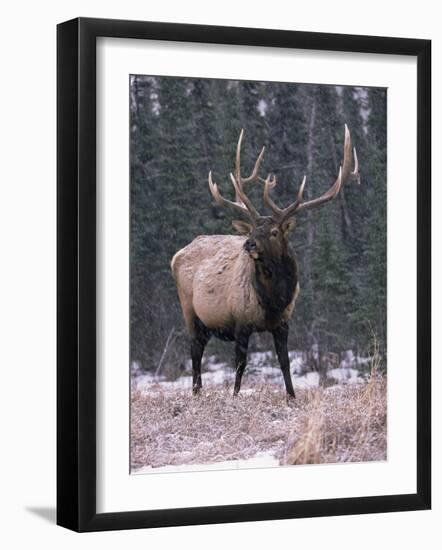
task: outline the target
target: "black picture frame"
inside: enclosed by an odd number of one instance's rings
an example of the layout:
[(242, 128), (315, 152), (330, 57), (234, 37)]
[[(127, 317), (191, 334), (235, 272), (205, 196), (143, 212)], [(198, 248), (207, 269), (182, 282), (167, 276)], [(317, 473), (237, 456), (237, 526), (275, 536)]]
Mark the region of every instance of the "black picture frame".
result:
[[(431, 289), (431, 40), (347, 35), (166, 23), (79, 18), (57, 25), (57, 142), (57, 172), (58, 188), (57, 211), (57, 328), (57, 523), (76, 532), (312, 517), (430, 509), (431, 502)], [(221, 44), (294, 48), (342, 52), (391, 54), (417, 57), (417, 342), (417, 451), (417, 493), (367, 497), (234, 505), (108, 513), (96, 513), (96, 238), (96, 37), (109, 37)]]

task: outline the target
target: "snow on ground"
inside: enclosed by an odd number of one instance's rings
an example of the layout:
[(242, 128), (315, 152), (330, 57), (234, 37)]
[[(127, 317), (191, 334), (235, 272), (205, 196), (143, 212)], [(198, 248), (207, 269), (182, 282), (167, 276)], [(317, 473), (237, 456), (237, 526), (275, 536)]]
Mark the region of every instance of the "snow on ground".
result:
[(363, 383), (364, 381), (359, 375), (359, 371), (355, 369), (351, 368), (335, 368), (337, 369), (332, 369), (327, 372), (327, 377), (331, 378), (341, 384), (348, 384)]
[(246, 459), (227, 460), (215, 463), (191, 464), (171, 465), (159, 467), (146, 466), (133, 470), (131, 474), (168, 473), (176, 473), (202, 471), (215, 470), (222, 470), (275, 467), (280, 465), (279, 461), (272, 452), (263, 451), (250, 458)]
[[(273, 383), (280, 387), (284, 385), (282, 374), (272, 350), (265, 352), (256, 352), (249, 355), (247, 367), (244, 373), (243, 380), (244, 385), (257, 385), (265, 383)], [(186, 372), (173, 381), (166, 380), (164, 376), (141, 371), (137, 365), (132, 365), (132, 383), (135, 388), (141, 390), (155, 390), (154, 386), (158, 385), (165, 389), (180, 389), (184, 390), (192, 388), (191, 362), (190, 360), (186, 362)], [(371, 358), (356, 357), (350, 349), (344, 355), (339, 367), (327, 370), (327, 377), (337, 384), (359, 384), (364, 382), (365, 378), (361, 372), (371, 362)], [(234, 368), (224, 362), (218, 362), (217, 357), (213, 355), (206, 358), (202, 366), (202, 377), (204, 386), (229, 386), (233, 384), (235, 376)], [(320, 377), (318, 372), (307, 370), (306, 363), (307, 359), (305, 352), (289, 351), (289, 357), (293, 383), (295, 388), (313, 388), (319, 386)], [(255, 391), (245, 389), (241, 391)]]

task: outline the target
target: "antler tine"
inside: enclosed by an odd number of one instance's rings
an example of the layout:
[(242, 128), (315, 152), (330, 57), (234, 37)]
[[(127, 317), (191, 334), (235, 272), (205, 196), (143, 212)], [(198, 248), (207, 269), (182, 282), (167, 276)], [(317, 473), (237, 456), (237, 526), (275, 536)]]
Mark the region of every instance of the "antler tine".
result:
[(243, 203), (252, 216), (257, 220), (260, 216), (259, 212), (255, 208), (250, 200), (245, 194), (241, 186), (235, 178), (231, 172), (230, 177), (235, 190), (236, 199), (236, 203), (240, 204)]
[(353, 149), (354, 163), (354, 169), (350, 174), (351, 178), (359, 184), (361, 183), (360, 178), (359, 168), (359, 164), (357, 154), (355, 146)]
[(263, 146), (260, 153), (259, 154), (255, 163), (252, 173), (246, 178), (241, 178), (241, 184), (247, 183), (258, 180), (258, 174), (259, 170), (265, 151), (265, 146)]
[(241, 129), (240, 135), (238, 141), (236, 150), (235, 167), (234, 174), (235, 172), (235, 178), (237, 181), (241, 181), (241, 174), (240, 163), (241, 149), (242, 141), (244, 133), (244, 129)]
[(264, 183), (264, 189), (263, 196), (265, 205), (272, 210), (276, 217), (280, 218), (279, 217), (283, 215), (283, 209), (279, 208), (274, 202), (271, 198), (269, 193), (270, 189), (276, 186), (276, 176), (270, 177), (273, 175), (269, 173), (267, 177), (264, 181), (260, 178)]
[[(350, 132), (347, 125), (345, 124), (344, 156), (343, 167), (343, 180), (344, 182), (350, 179), (359, 183), (360, 183), (359, 164), (357, 155), (356, 150), (352, 145), (352, 141)], [(351, 170), (352, 160), (352, 152), (353, 154), (353, 159), (354, 167), (353, 171)]]
[(242, 178), (241, 173), (241, 150), (242, 142), (244, 134), (244, 129), (241, 129), (240, 135), (238, 140), (236, 152), (235, 167), (234, 173), (236, 181), (238, 182), (240, 188), (243, 189), (243, 184), (252, 182), (258, 180), (258, 174), (259, 170), (265, 151), (265, 146), (263, 146), (258, 156), (253, 169), (250, 175), (246, 178)]
[(231, 172), (230, 177), (235, 189), (235, 202), (238, 204), (247, 208), (252, 216), (256, 221), (260, 216), (259, 212), (255, 208), (250, 200), (246, 195), (243, 188), (243, 184), (258, 180), (259, 178), (258, 174), (265, 150), (265, 147), (263, 147), (255, 162), (254, 167), (250, 175), (246, 178), (242, 178), (241, 173), (241, 149), (244, 133), (244, 129), (241, 130), (237, 145), (235, 162), (234, 175)]
[[(285, 210), (284, 219), (298, 212), (319, 206), (335, 198), (338, 194), (343, 184), (349, 179), (355, 180), (360, 184), (359, 164), (356, 151), (352, 146), (350, 131), (345, 123), (344, 156), (343, 163), (339, 170), (339, 174), (331, 188), (319, 197), (306, 202), (302, 202), (302, 196), (305, 184), (305, 177), (298, 194), (297, 199), (295, 203)], [(351, 167), (354, 161), (354, 168), (352, 172)]]
[(296, 203), (299, 204), (302, 202), (303, 194), (306, 183), (306, 175), (304, 175), (302, 182), (299, 188), (297, 196)]
[(255, 225), (260, 217), (259, 213), (254, 206), (243, 190), (243, 183), (247, 183), (259, 179), (258, 174), (261, 162), (264, 154), (265, 148), (263, 147), (256, 161), (252, 172), (248, 178), (241, 178), (241, 165), (240, 161), (242, 140), (244, 135), (244, 130), (242, 129), (237, 143), (234, 176), (231, 172), (230, 177), (235, 190), (235, 203), (221, 196), (217, 184), (213, 182), (211, 170), (209, 173), (209, 187), (212, 195), (218, 204), (232, 209), (241, 214), (246, 216)]
[(344, 157), (342, 165), (342, 169), (344, 178), (347, 179), (351, 172), (352, 156), (352, 149), (353, 151), (351, 136), (347, 124), (345, 124), (344, 129), (345, 127), (344, 150)]
[(270, 176), (265, 180), (264, 193), (264, 201), (267, 206), (271, 209), (278, 220), (283, 220), (289, 217), (294, 214), (298, 206), (301, 202), (306, 182), (306, 176), (304, 175), (303, 179), (299, 188), (296, 201), (284, 209), (279, 208), (273, 201), (270, 197), (269, 192), (270, 188), (273, 188), (276, 184), (276, 176), (273, 181), (269, 181)]
[(306, 202), (299, 202), (295, 210), (296, 213), (301, 212), (299, 211), (310, 209), (321, 205), (333, 199), (338, 195), (344, 181), (343, 176), (343, 169), (340, 165), (338, 176), (333, 185), (328, 190), (328, 191), (319, 197)]
[[(255, 216), (256, 210), (250, 212), (247, 207), (237, 203), (224, 198), (220, 193), (217, 185), (212, 179), (212, 173), (213, 172), (209, 171), (208, 181), (210, 190), (212, 195), (217, 203), (221, 206), (227, 207), (248, 218), (251, 222), (255, 224), (256, 222)], [(238, 191), (235, 181), (234, 185), (235, 187), (235, 191)]]

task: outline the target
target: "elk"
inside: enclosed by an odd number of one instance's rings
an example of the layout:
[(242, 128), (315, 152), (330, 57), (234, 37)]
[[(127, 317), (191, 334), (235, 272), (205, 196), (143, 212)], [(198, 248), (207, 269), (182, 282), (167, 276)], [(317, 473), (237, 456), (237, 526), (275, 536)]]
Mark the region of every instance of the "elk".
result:
[[(193, 393), (197, 394), (202, 387), (201, 362), (205, 347), (212, 336), (235, 342), (235, 374), (234, 396), (240, 391), (242, 377), (246, 366), (249, 336), (255, 332), (268, 331), (272, 333), (276, 352), (284, 380), (288, 398), (295, 396), (290, 371), (287, 343), (290, 319), (300, 290), (296, 257), (289, 244), (288, 237), (290, 231), (295, 225), (295, 218), (299, 213), (325, 204), (336, 197), (347, 180), (359, 181), (358, 160), (347, 125), (345, 125), (344, 158), (337, 178), (331, 187), (321, 196), (304, 202), (303, 197), (306, 181), (304, 176), (295, 201), (284, 209), (277, 206), (270, 196), (270, 190), (276, 186), (276, 176), (270, 174), (264, 179), (258, 176), (265, 149), (261, 150), (250, 176), (244, 178), (241, 174), (241, 146), (243, 135), (241, 131), (237, 146), (234, 173), (229, 174), (236, 196), (234, 201), (223, 198), (209, 171), (208, 181), (210, 192), (218, 205), (230, 209), (242, 218), (231, 223), (240, 235), (204, 235), (196, 237), (193, 241), (175, 254), (171, 262), (171, 268), (176, 284), (184, 319), (191, 338), (191, 352), (193, 376)], [(264, 203), (271, 212), (270, 216), (260, 215), (245, 192), (245, 186), (257, 182), (264, 183), (263, 194)]]

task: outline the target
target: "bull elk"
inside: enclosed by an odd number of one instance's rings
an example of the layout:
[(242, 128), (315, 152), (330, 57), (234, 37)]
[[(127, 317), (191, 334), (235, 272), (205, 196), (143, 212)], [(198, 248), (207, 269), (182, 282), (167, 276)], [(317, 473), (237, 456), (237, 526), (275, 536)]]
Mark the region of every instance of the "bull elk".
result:
[[(288, 322), (293, 312), (296, 299), (299, 293), (298, 269), (295, 255), (289, 245), (288, 236), (295, 223), (295, 216), (303, 211), (323, 205), (335, 198), (346, 181), (352, 179), (359, 182), (358, 162), (356, 152), (352, 147), (350, 132), (345, 124), (344, 159), (337, 178), (331, 187), (320, 197), (304, 201), (303, 196), (306, 180), (304, 176), (295, 201), (284, 209), (277, 206), (270, 196), (270, 191), (276, 184), (276, 177), (270, 173), (265, 180), (258, 175), (265, 148), (261, 150), (250, 176), (243, 178), (241, 174), (241, 145), (243, 134), (241, 130), (237, 147), (234, 173), (229, 175), (236, 194), (234, 202), (223, 197), (209, 172), (208, 180), (210, 192), (218, 204), (233, 211), (243, 219), (232, 221), (233, 226), (240, 235), (205, 235), (196, 237), (191, 243), (176, 253), (170, 263), (175, 280), (185, 322), (191, 337), (191, 352), (193, 375), (193, 392), (198, 393), (202, 386), (201, 361), (206, 344), (213, 335), (223, 340), (235, 341), (235, 366), (236, 370), (234, 396), (240, 391), (241, 381), (246, 364), (249, 337), (254, 332), (271, 331), (288, 396), (294, 397), (287, 346), (289, 327)], [(245, 192), (245, 185), (258, 182), (264, 183), (263, 193), (264, 203), (271, 211), (271, 216), (260, 215)]]

